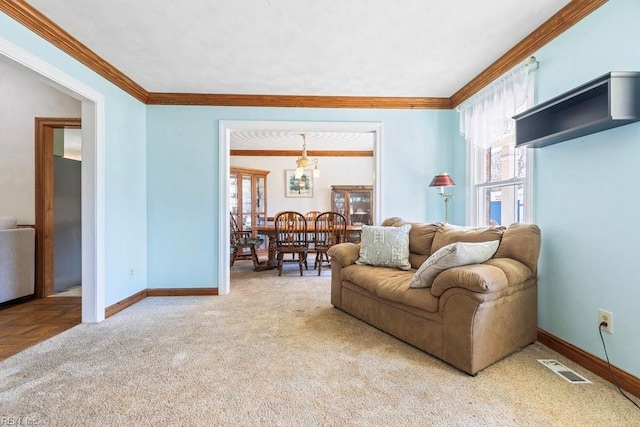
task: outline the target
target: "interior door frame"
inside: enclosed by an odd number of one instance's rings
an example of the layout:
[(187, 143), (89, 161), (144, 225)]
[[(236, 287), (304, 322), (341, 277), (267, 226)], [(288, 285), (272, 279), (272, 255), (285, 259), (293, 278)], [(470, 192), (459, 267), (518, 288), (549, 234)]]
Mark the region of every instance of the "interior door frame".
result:
[(54, 211), (54, 129), (65, 128), (71, 128), (76, 129), (81, 128), (81, 118), (45, 118), (35, 117), (35, 213), (36, 247), (35, 292), (36, 298), (44, 298), (54, 293), (55, 285), (54, 280), (55, 276), (54, 267), (55, 258)]
[(232, 131), (249, 130), (292, 131), (297, 133), (310, 132), (349, 132), (372, 133), (374, 137), (374, 176), (373, 183), (374, 205), (374, 223), (379, 223), (382, 214), (380, 205), (381, 197), (382, 167), (381, 154), (383, 127), (381, 122), (335, 122), (257, 121), (219, 120), (219, 164), (219, 174), (218, 178), (220, 186), (218, 205), (221, 209), (218, 219), (218, 295), (227, 295), (230, 291), (230, 251), (229, 240), (230, 226), (229, 221), (225, 219), (230, 209), (229, 196), (230, 176), (230, 151), (231, 135)]
[(105, 319), (105, 283), (106, 279), (105, 264), (105, 166), (106, 104), (104, 95), (40, 58), (0, 36), (0, 60), (30, 75), (44, 83), (76, 99), (81, 102), (82, 133), (82, 156), (83, 160), (81, 173), (82, 221), (82, 282), (83, 286), (82, 309), (82, 323), (100, 322)]

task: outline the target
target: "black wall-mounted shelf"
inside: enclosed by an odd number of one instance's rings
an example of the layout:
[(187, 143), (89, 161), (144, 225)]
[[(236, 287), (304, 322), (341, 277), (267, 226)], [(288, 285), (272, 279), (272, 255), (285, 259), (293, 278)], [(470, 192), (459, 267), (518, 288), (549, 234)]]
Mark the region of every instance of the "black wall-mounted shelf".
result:
[(516, 146), (529, 146), (537, 148), (561, 142), (634, 122), (640, 121), (640, 72), (611, 72), (551, 99), (515, 116), (516, 126)]

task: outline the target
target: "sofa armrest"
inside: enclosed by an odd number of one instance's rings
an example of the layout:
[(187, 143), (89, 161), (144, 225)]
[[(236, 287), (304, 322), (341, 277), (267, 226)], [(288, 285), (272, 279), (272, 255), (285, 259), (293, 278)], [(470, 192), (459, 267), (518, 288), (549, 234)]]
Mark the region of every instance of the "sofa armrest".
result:
[(346, 267), (346, 266), (354, 264), (357, 259), (359, 258), (360, 244), (356, 244), (348, 242), (346, 243), (341, 243), (333, 246), (329, 249), (327, 253), (331, 258), (339, 263), (341, 267)]
[(447, 289), (454, 288), (461, 288), (478, 293), (493, 293), (502, 291), (510, 287), (523, 283), (528, 280), (535, 277), (535, 273), (524, 264), (516, 260), (507, 258), (501, 258), (499, 259), (493, 259), (481, 264), (475, 264), (452, 268), (444, 271), (437, 276), (432, 285), (431, 292), (434, 296), (441, 296)]

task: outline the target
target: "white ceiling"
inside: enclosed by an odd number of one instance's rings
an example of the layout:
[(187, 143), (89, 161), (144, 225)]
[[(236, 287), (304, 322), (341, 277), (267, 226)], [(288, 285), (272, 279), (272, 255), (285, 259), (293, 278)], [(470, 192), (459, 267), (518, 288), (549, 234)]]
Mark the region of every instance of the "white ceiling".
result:
[(369, 0), (185, 0), (28, 0), (28, 2), (149, 92), (297, 95), (390, 96), (449, 97), (569, 2), (569, 0), (399, 0), (395, 1)]

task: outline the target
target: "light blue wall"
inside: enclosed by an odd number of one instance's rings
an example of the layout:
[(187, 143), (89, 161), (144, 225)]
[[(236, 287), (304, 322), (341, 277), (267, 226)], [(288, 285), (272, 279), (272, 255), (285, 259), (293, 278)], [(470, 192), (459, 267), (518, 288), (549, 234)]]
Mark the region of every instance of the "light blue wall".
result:
[(226, 215), (217, 203), (220, 184), (218, 180), (218, 120), (334, 121), (381, 122), (383, 127), (382, 152), (381, 217), (400, 216), (409, 220), (426, 221), (443, 220), (444, 207), (435, 190), (427, 187), (432, 176), (439, 171), (452, 169), (452, 146), (449, 142), (455, 116), (453, 111), (417, 110), (304, 109), (266, 108), (149, 106), (147, 112), (148, 144), (147, 148), (148, 248), (148, 282), (150, 288), (175, 287), (217, 287), (217, 271), (221, 256), (217, 251), (217, 226), (221, 218), (226, 221)]
[[(602, 358), (604, 354), (597, 330), (597, 313), (599, 308), (613, 312), (614, 335), (605, 335), (611, 363), (636, 376), (640, 376), (640, 278), (637, 270), (640, 238), (640, 122), (535, 150), (535, 221), (540, 225), (543, 234), (539, 276), (539, 324), (542, 329)], [(540, 62), (537, 84), (538, 100), (544, 101), (610, 71), (640, 71), (638, 44), (640, 38), (640, 3), (636, 0), (611, 0), (599, 9), (535, 54)]]
[[(542, 246), (539, 270), (538, 324), (540, 328), (600, 358), (605, 358), (598, 332), (597, 312), (601, 308), (613, 313), (614, 335), (604, 334), (612, 364), (636, 376), (640, 376), (640, 276), (637, 271), (640, 236), (640, 203), (638, 186), (640, 182), (640, 122), (534, 150), (534, 220), (542, 229)], [(542, 102), (610, 71), (640, 71), (640, 57), (637, 46), (640, 36), (640, 3), (636, 0), (612, 0), (534, 54), (540, 63), (536, 81), (537, 103)], [(461, 143), (454, 149), (454, 156), (465, 156), (458, 148), (464, 145), (460, 137), (454, 136)], [(454, 162), (456, 171), (466, 170), (458, 157)]]
[[(539, 268), (538, 324), (540, 328), (600, 358), (605, 358), (598, 332), (597, 312), (601, 308), (613, 313), (614, 335), (605, 335), (609, 355), (614, 365), (636, 376), (640, 376), (640, 276), (635, 268), (638, 257), (637, 245), (640, 241), (640, 203), (638, 186), (640, 182), (640, 122), (534, 150), (534, 221), (542, 229), (542, 246)], [(612, 0), (534, 54), (540, 63), (536, 78), (536, 92), (537, 104), (611, 71), (640, 71), (640, 58), (637, 47), (640, 36), (640, 3), (636, 0)], [(466, 174), (464, 165), (465, 145), (457, 130), (458, 118), (452, 139), (456, 142), (453, 154), (458, 194), (466, 201), (469, 189), (459, 181)]]
[(450, 212), (451, 218), (450, 223), (455, 224), (466, 225), (466, 202), (470, 196), (467, 176), (466, 155), (466, 142), (459, 132), (459, 122), (458, 120), (459, 114), (455, 113), (455, 117), (452, 127), (450, 141), (453, 157), (452, 161), (451, 174), (457, 186), (453, 190), (454, 197), (450, 203)]
[[(443, 202), (427, 184), (435, 172), (451, 171), (458, 185), (454, 190), (451, 222), (464, 224), (464, 203), (468, 190), (465, 185), (464, 145), (457, 134), (456, 113), (449, 111), (241, 108), (151, 106), (147, 107), (0, 13), (0, 36), (24, 48), (106, 95), (106, 188), (106, 234), (107, 306), (147, 287), (214, 287), (220, 256), (217, 252), (217, 223), (224, 215), (218, 205), (218, 120), (370, 121), (383, 123), (382, 172), (382, 217), (399, 216), (412, 220), (437, 221), (444, 217)], [(637, 185), (640, 180), (640, 124), (635, 124), (536, 150), (535, 171), (535, 220), (544, 232), (539, 274), (539, 327), (589, 352), (604, 357), (597, 334), (597, 309), (613, 311), (615, 335), (606, 336), (613, 364), (640, 377), (640, 334), (636, 328), (640, 323), (640, 287), (634, 267), (638, 253), (634, 246), (640, 239), (639, 203)], [(535, 54), (541, 63), (538, 73), (538, 101), (545, 100), (611, 70), (640, 70), (640, 57), (635, 46), (640, 38), (640, 3), (635, 0), (612, 0)], [(129, 268), (134, 268), (134, 278), (129, 277)]]
[[(119, 301), (138, 291), (146, 288), (146, 246), (146, 106), (64, 53), (43, 40), (4, 14), (0, 12), (0, 36), (17, 45), (105, 95), (106, 105), (106, 144), (105, 148), (106, 180), (106, 240), (105, 244), (106, 260), (106, 302), (107, 306)], [(134, 268), (134, 276), (130, 278), (129, 269)]]

